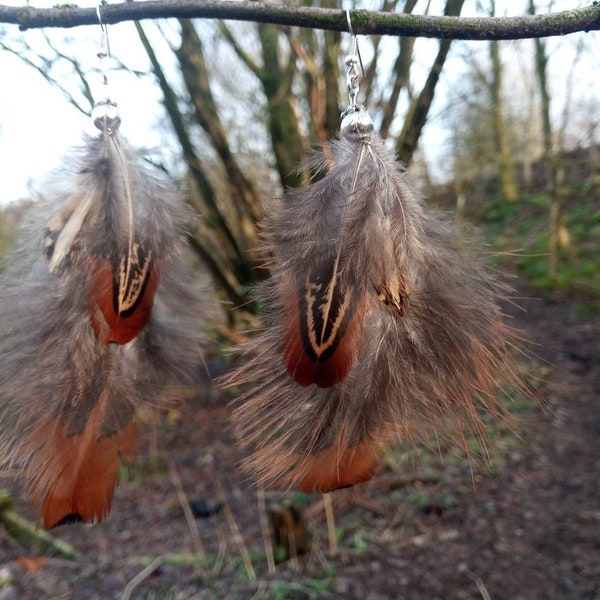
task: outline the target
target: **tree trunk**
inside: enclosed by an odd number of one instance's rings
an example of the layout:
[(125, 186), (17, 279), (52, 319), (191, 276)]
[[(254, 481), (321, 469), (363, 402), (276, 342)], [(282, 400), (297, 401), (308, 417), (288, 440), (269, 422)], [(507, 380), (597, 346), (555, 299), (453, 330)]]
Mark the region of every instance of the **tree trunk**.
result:
[(500, 58), (499, 45), (497, 41), (492, 41), (490, 44), (490, 54), (492, 66), (492, 80), (490, 89), (492, 106), (494, 132), (500, 177), (502, 190), (505, 201), (511, 203), (516, 201), (518, 194), (514, 172), (514, 167), (511, 158), (511, 151), (504, 122), (502, 91), (502, 66)]
[[(188, 237), (192, 249), (196, 252), (207, 268), (212, 277), (227, 300), (235, 306), (241, 305), (244, 301), (241, 291), (241, 286), (248, 281), (248, 276), (251, 270), (247, 255), (239, 245), (237, 232), (232, 229), (225, 213), (219, 205), (216, 192), (205, 173), (206, 168), (195, 150), (186, 121), (179, 108), (177, 96), (169, 84), (157, 58), (141, 24), (137, 21), (135, 25), (140, 39), (148, 56), (163, 95), (163, 103), (174, 130), (182, 151), (183, 158), (187, 164), (195, 187), (190, 193), (193, 206), (202, 217), (210, 235), (200, 235), (191, 224), (189, 228)], [(203, 200), (200, 209), (193, 200), (195, 194)]]
[[(407, 88), (410, 95), (411, 94), (410, 83), (410, 67), (412, 62), (413, 50), (415, 42), (415, 38), (405, 37), (400, 37), (399, 42), (399, 52), (393, 67), (394, 80), (391, 92), (388, 100), (383, 108), (383, 114), (382, 123), (380, 129), (380, 134), (383, 139), (388, 137), (390, 128), (393, 121), (400, 94), (403, 88)], [(417, 0), (407, 0), (403, 8), (403, 14), (410, 14), (414, 10)]]
[[(423, 88), (418, 97), (409, 110), (402, 130), (396, 144), (396, 148), (399, 158), (405, 165), (409, 165), (426, 121), (433, 99), (436, 87), (451, 44), (451, 40), (441, 40), (438, 52)], [(445, 11), (445, 16), (459, 16), (465, 0), (447, 0)]]
[(263, 66), (259, 76), (267, 99), (268, 123), (277, 170), (283, 187), (296, 187), (308, 181), (308, 173), (299, 172), (298, 168), (305, 160), (307, 156), (306, 142), (300, 132), (299, 124), (294, 105), (292, 86), (295, 72), (295, 57), (292, 53), (286, 65), (282, 65), (279, 40), (280, 31), (279, 27), (272, 25), (259, 25), (258, 29), (262, 52)]
[[(556, 278), (558, 274), (558, 253), (561, 245), (568, 245), (569, 237), (562, 210), (562, 205), (559, 166), (556, 154), (553, 149), (552, 136), (552, 127), (550, 117), (550, 99), (547, 80), (547, 66), (548, 58), (544, 41), (540, 39), (534, 39), (536, 73), (540, 92), (543, 129), (543, 135), (544, 161), (546, 170), (550, 203), (549, 244), (548, 250), (549, 254), (548, 275), (552, 278)], [(535, 14), (535, 5), (534, 0), (529, 1), (529, 14)]]

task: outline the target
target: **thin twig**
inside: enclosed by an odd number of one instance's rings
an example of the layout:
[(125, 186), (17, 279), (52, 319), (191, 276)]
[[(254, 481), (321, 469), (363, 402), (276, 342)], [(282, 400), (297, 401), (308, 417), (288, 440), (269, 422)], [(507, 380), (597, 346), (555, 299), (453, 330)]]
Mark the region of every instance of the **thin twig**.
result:
[(242, 535), (229, 505), (222, 486), (218, 484), (219, 486), (221, 501), (223, 505), (223, 511), (239, 551), (249, 580), (254, 581), (257, 577)]
[(491, 597), (485, 585), (481, 579), (473, 573), (469, 573), (470, 576), (474, 581), (481, 595), (483, 600), (491, 600)]
[(267, 587), (268, 585), (266, 581), (260, 581), (256, 591), (250, 599), (251, 600), (258, 600), (265, 597), (265, 592), (267, 591)]
[(200, 537), (195, 518), (194, 517), (187, 496), (184, 491), (180, 476), (177, 471), (174, 461), (170, 461), (170, 476), (186, 520), (191, 537), (195, 552), (203, 563), (197, 562), (196, 568), (200, 576), (207, 580), (209, 579), (209, 574), (204, 568), (203, 564), (206, 564), (206, 555), (204, 547)]
[(262, 535), (264, 544), (268, 568), (268, 573), (272, 574), (276, 571), (273, 548), (266, 510), (265, 491), (263, 486), (259, 486), (257, 489), (257, 502)]
[(327, 493), (322, 495), (326, 518), (330, 553), (333, 556), (338, 553), (338, 546), (336, 533), (335, 518), (333, 506), (331, 498), (331, 494)]
[(165, 556), (160, 556), (156, 558), (130, 581), (126, 586), (123, 592), (122, 600), (129, 600), (133, 591), (158, 568), (165, 560)]
[(225, 559), (227, 547), (227, 542), (223, 533), (220, 528), (218, 531), (219, 540), (217, 556), (216, 557), (213, 565), (212, 572), (213, 575), (218, 575), (222, 568)]

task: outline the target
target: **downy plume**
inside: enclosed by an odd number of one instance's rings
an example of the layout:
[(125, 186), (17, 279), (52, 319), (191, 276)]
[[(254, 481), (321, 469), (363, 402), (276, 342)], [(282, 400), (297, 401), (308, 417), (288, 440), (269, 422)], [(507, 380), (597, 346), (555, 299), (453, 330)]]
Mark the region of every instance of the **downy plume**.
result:
[(19, 237), (19, 247), (7, 261), (7, 270), (0, 283), (0, 463), (21, 468), (35, 503), (39, 503), (44, 525), (47, 529), (68, 520), (100, 521), (108, 514), (121, 462), (134, 458), (138, 440), (137, 408), (165, 406), (190, 392), (193, 376), (201, 363), (200, 306), (189, 275), (181, 262), (183, 214), (181, 198), (173, 186), (144, 165), (142, 160), (117, 136), (118, 118), (102, 122), (101, 135), (87, 140), (84, 147), (64, 162), (69, 166), (46, 187)]
[(342, 122), (342, 136), (314, 166), (325, 175), (305, 189), (289, 190), (274, 213), (267, 231), (265, 252), (272, 257), (273, 276), (258, 292), (268, 311), (266, 327), (243, 348), (248, 360), (225, 379), (224, 386), (243, 386), (232, 416), (241, 445), (250, 453), (243, 466), (262, 483), (325, 492), (372, 478), (380, 447), (400, 438), (415, 440), (457, 432), (461, 436), (471, 433), (485, 436), (481, 411), (501, 418), (506, 412), (496, 394), (499, 386), (523, 388), (512, 350), (519, 342), (519, 334), (504, 323), (498, 302), (503, 290), (482, 263), (482, 250), (427, 208), (408, 181), (401, 165), (373, 131), (371, 119), (362, 106), (350, 105)]

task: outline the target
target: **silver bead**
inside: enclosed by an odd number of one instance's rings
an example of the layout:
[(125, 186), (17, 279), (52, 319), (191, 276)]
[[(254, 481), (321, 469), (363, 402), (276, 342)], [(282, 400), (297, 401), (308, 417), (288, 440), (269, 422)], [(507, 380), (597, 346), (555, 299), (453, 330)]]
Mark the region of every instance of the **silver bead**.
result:
[(116, 132), (120, 125), (121, 121), (118, 109), (117, 104), (108, 100), (104, 100), (95, 105), (92, 111), (92, 120), (97, 129), (108, 134), (112, 134)]
[(355, 105), (347, 108), (342, 115), (342, 119), (340, 127), (341, 135), (346, 139), (350, 141), (363, 141), (369, 139), (374, 129), (373, 122), (369, 114), (363, 106)]

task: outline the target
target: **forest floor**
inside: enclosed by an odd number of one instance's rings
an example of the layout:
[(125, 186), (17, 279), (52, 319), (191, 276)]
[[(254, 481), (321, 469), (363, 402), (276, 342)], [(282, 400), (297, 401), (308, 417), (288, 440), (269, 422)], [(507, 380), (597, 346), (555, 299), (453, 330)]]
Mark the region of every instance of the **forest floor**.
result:
[[(532, 369), (546, 380), (539, 390), (548, 405), (544, 408), (518, 401), (514, 407), (515, 433), (499, 430), (497, 451), (488, 464), (470, 467), (464, 457), (446, 448), (441, 457), (422, 449), (398, 449), (387, 454), (373, 481), (323, 497), (292, 494), (286, 498), (302, 506), (304, 518), (312, 536), (310, 552), (269, 568), (264, 522), (268, 509), (286, 502), (282, 494), (268, 492), (262, 498), (236, 468), (239, 458), (227, 424), (227, 400), (211, 389), (147, 434), (143, 453), (117, 490), (110, 516), (98, 526), (66, 525), (51, 532), (76, 547), (80, 560), (49, 557), (35, 562), (36, 551), (15, 541), (0, 524), (0, 600), (55, 598), (99, 599), (126, 598), (163, 599), (338, 598), (367, 600), (390, 599), (594, 600), (600, 598), (600, 315), (582, 315), (578, 298), (538, 293), (541, 299), (521, 301), (526, 311), (511, 310), (516, 325), (525, 330), (539, 358), (532, 359)], [(183, 507), (189, 499), (223, 504), (223, 509), (206, 518), (186, 519)], [(0, 486), (13, 490), (17, 512), (32, 517), (13, 480), (3, 477)], [(194, 562), (197, 550), (205, 554), (201, 562)]]

